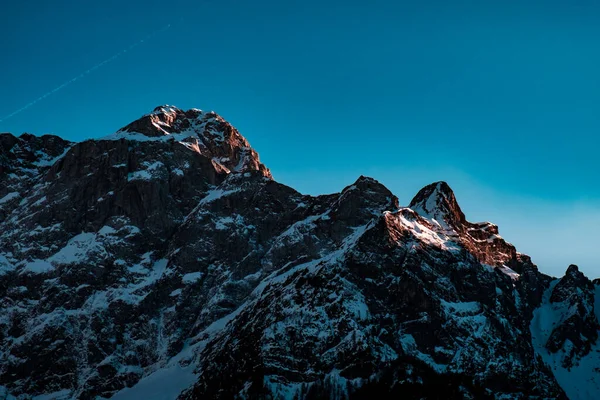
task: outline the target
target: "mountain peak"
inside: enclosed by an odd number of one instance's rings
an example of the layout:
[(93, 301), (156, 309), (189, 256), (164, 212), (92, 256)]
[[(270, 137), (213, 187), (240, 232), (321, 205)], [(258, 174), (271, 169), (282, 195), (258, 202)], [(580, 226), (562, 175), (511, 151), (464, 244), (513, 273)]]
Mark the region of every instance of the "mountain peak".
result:
[(459, 206), (453, 191), (447, 183), (443, 181), (439, 181), (428, 185), (420, 190), (410, 203), (409, 207), (421, 215), (434, 220), (446, 229), (454, 229), (461, 232), (466, 221), (464, 214)]
[(561, 278), (559, 282), (555, 287), (552, 293), (551, 301), (556, 302), (563, 301), (567, 298), (578, 293), (587, 288), (589, 290), (593, 290), (593, 286), (591, 282), (579, 269), (577, 265), (571, 264), (567, 269), (565, 275)]
[(204, 111), (200, 109), (196, 108), (192, 108), (188, 110), (183, 110), (177, 107), (177, 106), (165, 104), (165, 105), (156, 106), (152, 112), (144, 116), (159, 116), (175, 118), (196, 119), (200, 117), (209, 118), (215, 118), (223, 120), (218, 114), (213, 111)]
[(566, 271), (567, 276), (568, 275), (581, 273), (579, 271), (579, 270), (578, 266), (574, 264), (570, 264)]
[(374, 184), (384, 186), (379, 182), (373, 178), (362, 175), (360, 175), (357, 179), (353, 184), (353, 185), (361, 187), (362, 186), (368, 186)]
[[(305, 195), (264, 176), (271, 176), (245, 138), (233, 126), (213, 112), (162, 105), (108, 138), (73, 144), (52, 136), (0, 136), (0, 398), (119, 398), (146, 398), (149, 388), (162, 398), (334, 398), (339, 397), (366, 398), (372, 393), (382, 393), (382, 397), (449, 398), (479, 398), (487, 393), (500, 398), (566, 398), (559, 384), (568, 379), (568, 388), (589, 386), (590, 397), (599, 392), (597, 346), (596, 289), (573, 265), (559, 283), (539, 272), (530, 260), (499, 236), (496, 224), (467, 222), (448, 183), (438, 181), (421, 189), (408, 208), (399, 208), (397, 198), (378, 180), (362, 176), (339, 193), (317, 196)], [(154, 384), (175, 375), (166, 388)]]
[(515, 247), (506, 241), (499, 235), (498, 226), (490, 222), (480, 222), (474, 223), (467, 221), (450, 186), (445, 181), (439, 181), (428, 185), (421, 189), (410, 203), (409, 208), (439, 227), (445, 235), (457, 236), (464, 246), (482, 263), (495, 266), (505, 266), (510, 264), (516, 273), (520, 273), (523, 263), (518, 260)]
[[(352, 197), (358, 201), (356, 202), (364, 202), (363, 206), (367, 208), (376, 204), (381, 204), (374, 209), (378, 209), (384, 205), (383, 209), (391, 209), (395, 210), (399, 208), (398, 199), (390, 190), (381, 183), (375, 179), (361, 175), (353, 184), (343, 189), (341, 193), (346, 197)], [(362, 200), (358, 200), (359, 197)]]
[(117, 133), (128, 133), (139, 134), (149, 137), (167, 137), (174, 134), (185, 134), (192, 135), (198, 132), (199, 128), (205, 127), (207, 123), (216, 121), (223, 122), (225, 121), (213, 112), (204, 112), (198, 109), (182, 110), (175, 106), (169, 105), (162, 105), (157, 107), (150, 113), (145, 115), (133, 122), (120, 129)]
[(161, 105), (156, 107), (153, 111), (152, 114), (169, 113), (173, 113), (182, 112), (182, 110), (175, 106), (166, 104), (165, 105)]
[(258, 153), (252, 148), (247, 140), (229, 123), (213, 111), (206, 112), (195, 108), (185, 111), (169, 104), (156, 107), (151, 113), (145, 115), (122, 128), (112, 135), (101, 139), (105, 140), (162, 141), (176, 140), (190, 149), (209, 158), (218, 169), (227, 172), (240, 172), (248, 170), (258, 170), (268, 178), (272, 177), (268, 169), (260, 163)]

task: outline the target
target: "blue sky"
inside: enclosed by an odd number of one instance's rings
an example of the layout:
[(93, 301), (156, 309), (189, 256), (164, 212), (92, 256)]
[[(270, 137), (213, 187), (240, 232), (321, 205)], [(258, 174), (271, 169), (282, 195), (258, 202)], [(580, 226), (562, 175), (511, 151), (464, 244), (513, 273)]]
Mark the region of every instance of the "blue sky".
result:
[[(277, 180), (310, 194), (338, 191), (362, 174), (380, 179), (406, 204), (422, 185), (444, 179), (451, 185), (470, 220), (491, 220), (500, 225), (500, 233), (521, 251), (531, 255), (542, 271), (561, 276), (569, 263), (577, 263), (589, 276), (600, 277), (600, 251), (596, 237), (600, 211), (597, 159), (600, 107), (600, 3), (595, 1), (475, 1), (471, 2), (337, 1), (126, 1), (83, 2), (61, 1), (7, 2), (0, 13), (0, 120), (77, 76), (81, 77), (28, 108), (0, 122), (0, 131), (56, 134), (74, 141), (106, 135), (163, 103), (214, 110), (234, 124), (252, 143)], [(117, 58), (86, 74), (93, 67), (117, 54)]]

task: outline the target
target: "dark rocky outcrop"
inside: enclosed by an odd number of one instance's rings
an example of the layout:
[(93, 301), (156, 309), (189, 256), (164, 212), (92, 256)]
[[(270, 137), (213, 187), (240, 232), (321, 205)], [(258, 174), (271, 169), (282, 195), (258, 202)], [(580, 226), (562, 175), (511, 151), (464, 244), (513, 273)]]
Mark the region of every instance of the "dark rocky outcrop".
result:
[(467, 221), (457, 201), (453, 191), (446, 182), (437, 182), (426, 186), (414, 197), (409, 206), (413, 210), (429, 219), (451, 235), (456, 233), (462, 243), (480, 262), (494, 266), (508, 265), (517, 272), (521, 274), (522, 264), (514, 246), (503, 239), (499, 234), (498, 227), (494, 224), (487, 222), (472, 223)]
[(555, 353), (561, 350), (565, 350), (565, 357), (562, 364), (566, 367), (570, 367), (582, 357), (587, 355), (598, 339), (598, 333), (600, 326), (596, 316), (595, 304), (595, 288), (592, 282), (580, 272), (576, 265), (570, 265), (565, 274), (552, 289), (550, 299), (551, 304), (559, 306), (565, 310), (561, 321), (552, 331), (546, 345), (550, 352)]
[[(377, 392), (384, 398), (563, 398), (567, 397), (547, 358), (569, 349), (565, 369), (593, 356), (598, 343), (594, 304), (598, 290), (573, 266), (560, 281), (540, 273), (530, 259), (500, 237), (496, 224), (468, 222), (448, 184), (440, 182), (425, 186), (407, 207), (400, 207), (397, 198), (377, 180), (362, 176), (339, 193), (309, 197), (275, 181), (243, 136), (217, 114), (163, 105), (109, 137), (73, 144), (54, 137), (0, 135), (0, 397), (62, 393), (66, 398), (91, 399), (124, 394), (139, 398), (148, 387), (182, 399), (277, 398), (363, 398)], [(547, 333), (536, 330), (546, 310), (558, 311), (573, 310)]]

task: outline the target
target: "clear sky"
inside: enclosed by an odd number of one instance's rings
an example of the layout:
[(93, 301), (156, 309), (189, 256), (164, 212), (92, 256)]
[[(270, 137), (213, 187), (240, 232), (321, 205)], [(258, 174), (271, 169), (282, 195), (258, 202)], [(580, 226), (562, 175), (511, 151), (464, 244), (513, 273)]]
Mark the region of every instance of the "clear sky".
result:
[(437, 180), (448, 180), (470, 220), (490, 220), (500, 225), (500, 233), (521, 251), (530, 254), (543, 272), (562, 276), (569, 263), (577, 263), (590, 277), (600, 277), (598, 154), (600, 119), (600, 2), (588, 0), (558, 1), (361, 1), (181, 1), (39, 1), (4, 2), (0, 14), (0, 131), (56, 134), (73, 141), (107, 135), (161, 104), (214, 110), (234, 124), (252, 143), (277, 180), (311, 195), (337, 191), (363, 174), (379, 179), (407, 204), (420, 187)]

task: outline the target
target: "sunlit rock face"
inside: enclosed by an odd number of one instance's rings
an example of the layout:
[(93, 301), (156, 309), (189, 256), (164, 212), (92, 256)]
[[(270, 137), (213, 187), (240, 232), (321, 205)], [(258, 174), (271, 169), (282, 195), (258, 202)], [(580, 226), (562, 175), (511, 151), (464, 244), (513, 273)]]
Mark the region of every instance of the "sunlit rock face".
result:
[(97, 398), (138, 399), (158, 395), (166, 399), (317, 399), (410, 398), (593, 398), (600, 390), (598, 383), (598, 287), (572, 266), (561, 280), (541, 274), (530, 258), (499, 236), (498, 227), (490, 222), (470, 223), (449, 186), (442, 181), (424, 187), (406, 208), (399, 205), (397, 197), (376, 180), (362, 176), (339, 193), (309, 197), (275, 181), (244, 137), (216, 113), (162, 106), (105, 138), (72, 144), (54, 136), (0, 135), (0, 398)]
[(114, 135), (106, 139), (116, 139), (123, 138), (141, 141), (160, 141), (176, 139), (189, 148), (212, 160), (216, 168), (228, 172), (241, 172), (249, 170), (259, 170), (263, 176), (271, 178), (270, 172), (259, 160), (258, 155), (250, 146), (247, 140), (230, 124), (214, 112), (204, 112), (198, 109), (192, 109), (184, 111), (172, 106), (159, 106), (151, 113), (122, 128)]

